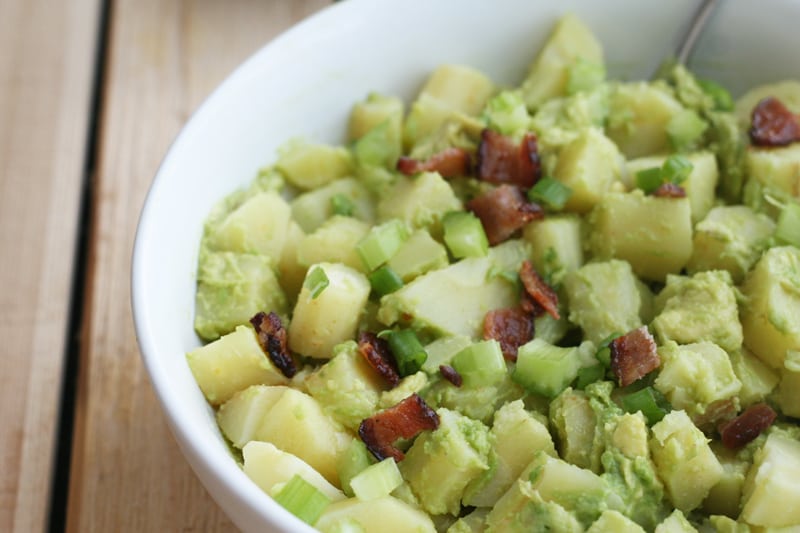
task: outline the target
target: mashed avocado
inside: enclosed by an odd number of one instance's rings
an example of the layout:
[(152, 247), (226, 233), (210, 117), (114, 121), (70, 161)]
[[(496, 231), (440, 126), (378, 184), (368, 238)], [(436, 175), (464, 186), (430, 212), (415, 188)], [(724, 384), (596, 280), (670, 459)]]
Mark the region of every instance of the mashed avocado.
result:
[[(297, 487), (315, 507), (313, 525), (325, 532), (403, 530), (465, 532), (765, 531), (800, 527), (800, 424), (800, 141), (781, 147), (750, 146), (747, 135), (751, 110), (763, 96), (778, 97), (797, 113), (800, 82), (792, 81), (757, 88), (735, 104), (726, 90), (678, 65), (667, 66), (656, 81), (607, 81), (601, 45), (584, 24), (569, 14), (560, 21), (517, 86), (500, 85), (472, 67), (445, 64), (434, 70), (413, 103), (373, 92), (352, 108), (346, 147), (293, 139), (280, 150), (277, 162), (261, 171), (250, 186), (220, 201), (207, 220), (198, 258), (195, 330), (208, 344), (187, 354), (188, 364), (236, 455), (244, 448), (245, 472), (280, 502)], [(270, 319), (249, 322), (260, 311)]]

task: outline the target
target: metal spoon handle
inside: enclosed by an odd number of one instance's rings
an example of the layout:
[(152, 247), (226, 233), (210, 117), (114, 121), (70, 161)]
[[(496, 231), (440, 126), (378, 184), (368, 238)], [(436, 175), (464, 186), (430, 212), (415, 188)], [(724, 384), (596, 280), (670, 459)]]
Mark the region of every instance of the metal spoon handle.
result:
[(677, 62), (685, 65), (694, 48), (697, 40), (709, 20), (710, 16), (719, 0), (704, 0), (694, 15), (692, 22), (681, 43), (676, 55)]

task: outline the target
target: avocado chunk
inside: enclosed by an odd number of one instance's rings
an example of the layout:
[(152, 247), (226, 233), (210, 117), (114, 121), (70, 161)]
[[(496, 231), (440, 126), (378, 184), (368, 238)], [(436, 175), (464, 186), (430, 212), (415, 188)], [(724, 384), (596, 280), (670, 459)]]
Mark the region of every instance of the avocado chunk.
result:
[(686, 513), (700, 506), (712, 487), (717, 484), (723, 475), (723, 468), (709, 446), (706, 437), (694, 424), (685, 411), (677, 410), (671, 412), (652, 427), (652, 437), (650, 441), (650, 449), (659, 477), (664, 483), (668, 497), (675, 507)]
[(580, 268), (567, 274), (564, 279), (564, 286), (570, 310), (569, 320), (582, 328), (585, 338), (597, 344), (613, 333), (622, 334), (642, 326), (642, 314), (649, 306), (649, 301), (653, 297), (635, 276), (629, 263), (618, 260), (588, 263)]
[(603, 65), (603, 54), (601, 46), (588, 27), (573, 15), (567, 14), (560, 19), (534, 61), (522, 85), (522, 94), (529, 109), (535, 109), (551, 98), (567, 94), (567, 88), (570, 76), (570, 69), (581, 59), (599, 65)]
[[(767, 527), (782, 527), (800, 524), (800, 506), (787, 504), (800, 501), (800, 486), (797, 481), (800, 477), (800, 442), (774, 431), (768, 437), (763, 447), (756, 452), (753, 465), (748, 473), (743, 492), (741, 518), (749, 524)], [(775, 494), (780, 494), (781, 498), (776, 498)]]
[(439, 427), (434, 431), (421, 434), (407, 452), (403, 461), (399, 463), (400, 470), (425, 511), (434, 514), (448, 513), (455, 516), (459, 514), (463, 492), (470, 481), (489, 469), (488, 459), (492, 444), (489, 430), (484, 424), (447, 409), (441, 408), (437, 410), (440, 421)]
[(518, 300), (516, 287), (501, 277), (490, 277), (492, 262), (486, 257), (464, 259), (445, 268), (428, 272), (396, 291), (382, 298), (377, 318), (384, 324), (391, 325), (400, 321), (411, 324), (414, 329), (429, 330), (439, 335), (464, 336), (476, 339), (481, 338), (484, 316), (489, 310), (514, 306)]
[(252, 316), (263, 310), (284, 314), (287, 307), (286, 297), (272, 268), (273, 262), (268, 256), (230, 252), (214, 252), (201, 248), (197, 277), (198, 282), (195, 300), (195, 312), (194, 327), (199, 336), (206, 340), (214, 340), (221, 336), (231, 332), (239, 325), (246, 324)]
[(696, 225), (693, 240), (693, 251), (686, 268), (690, 274), (706, 270), (725, 270), (729, 272), (734, 283), (740, 283), (767, 246), (767, 241), (774, 231), (775, 223), (765, 215), (757, 213), (747, 206), (717, 206), (709, 211), (705, 218)]
[(571, 96), (560, 98), (555, 98), (544, 103), (536, 112), (530, 121), (530, 127), (536, 134), (544, 165), (545, 174), (552, 174), (555, 161), (560, 150), (575, 139), (585, 130), (589, 128), (603, 128), (609, 112), (609, 98), (610, 90), (609, 85), (604, 83), (588, 91), (582, 91)]
[(637, 275), (650, 281), (663, 281), (668, 273), (677, 274), (687, 264), (692, 252), (691, 205), (688, 198), (662, 198), (646, 196), (640, 189), (625, 193), (610, 193), (605, 195), (590, 214), (588, 223), (592, 229), (588, 244), (598, 260), (615, 258), (627, 260)]
[(791, 246), (770, 248), (756, 264), (741, 288), (746, 300), (741, 315), (745, 344), (755, 355), (772, 368), (783, 368), (788, 350), (800, 351), (800, 322), (796, 321), (800, 312), (800, 250)]
[[(727, 271), (703, 271), (691, 277), (668, 275), (665, 288), (656, 296), (655, 303), (657, 314), (652, 323), (652, 327), (660, 343), (672, 340), (684, 344), (706, 341), (713, 342), (730, 353), (741, 349), (743, 336), (739, 316), (735, 290), (730, 276)], [(708, 313), (711, 308), (714, 312)]]

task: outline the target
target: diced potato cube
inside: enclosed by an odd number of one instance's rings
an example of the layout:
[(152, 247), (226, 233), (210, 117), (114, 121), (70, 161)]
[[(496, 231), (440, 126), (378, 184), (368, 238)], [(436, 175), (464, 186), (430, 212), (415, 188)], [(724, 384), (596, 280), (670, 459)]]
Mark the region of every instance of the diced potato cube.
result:
[(407, 283), (422, 274), (448, 265), (447, 251), (443, 245), (432, 238), (427, 230), (418, 230), (410, 235), (388, 262), (388, 266)]
[(594, 445), (595, 435), (597, 427), (597, 418), (585, 393), (567, 388), (553, 400), (550, 406), (550, 424), (557, 434), (559, 457), (570, 463), (582, 468), (590, 469), (597, 472), (600, 468), (600, 454), (601, 450)]
[(620, 179), (623, 159), (616, 146), (597, 128), (588, 128), (560, 150), (553, 176), (573, 191), (565, 206), (565, 210), (581, 213), (588, 213), (611, 188), (613, 183)]
[(581, 267), (584, 262), (584, 255), (582, 243), (582, 228), (581, 219), (574, 215), (552, 215), (538, 221), (531, 222), (523, 229), (523, 238), (531, 244), (531, 260), (534, 267), (539, 274), (554, 284), (560, 284), (566, 274)]
[(797, 418), (800, 418), (800, 368), (796, 364), (790, 369), (788, 363), (781, 371), (781, 379), (778, 388), (777, 400), (781, 410), (785, 415)]
[(336, 215), (326, 221), (312, 233), (307, 235), (299, 244), (297, 248), (297, 260), (301, 265), (310, 266), (317, 263), (341, 263), (356, 270), (364, 270), (364, 264), (354, 246), (369, 232), (370, 226), (364, 222), (351, 217)]
[(564, 285), (570, 309), (569, 320), (583, 328), (585, 338), (597, 344), (613, 333), (624, 334), (642, 325), (642, 312), (647, 306), (647, 293), (640, 290), (639, 284), (629, 264), (624, 261), (613, 260), (609, 261), (588, 263), (564, 277)]
[(756, 452), (753, 465), (748, 473), (743, 490), (743, 504), (741, 518), (749, 524), (768, 527), (782, 527), (800, 524), (800, 506), (792, 503), (800, 502), (800, 442), (796, 441), (778, 433), (771, 433), (762, 448)]
[(273, 495), (273, 490), (292, 479), (296, 474), (322, 492), (333, 502), (340, 501), (345, 499), (343, 492), (326, 480), (323, 476), (307, 463), (293, 454), (280, 450), (272, 444), (267, 442), (252, 441), (243, 447), (244, 462), (243, 467), (244, 472), (267, 494)]
[(733, 352), (729, 354), (732, 367), (737, 377), (742, 384), (739, 394), (741, 407), (745, 408), (751, 405), (765, 400), (772, 392), (778, 384), (780, 378), (779, 374), (765, 364), (751, 353), (747, 348), (743, 347), (741, 351)]
[(697, 529), (693, 527), (680, 510), (676, 509), (666, 518), (662, 522), (656, 526), (655, 533), (697, 533)]
[(592, 230), (590, 245), (596, 256), (601, 259), (617, 258), (627, 260), (637, 275), (649, 280), (663, 281), (668, 273), (677, 274), (687, 263), (692, 251), (691, 207), (688, 198), (661, 198), (644, 195), (640, 189), (627, 193), (610, 193), (604, 196), (591, 214), (589, 220)]
[(336, 427), (332, 419), (325, 414), (320, 404), (311, 396), (291, 388), (286, 388), (281, 395), (270, 408), (254, 435), (254, 440), (272, 443), (279, 449), (292, 454), (306, 462), (335, 486), (339, 486), (337, 463), (338, 454), (347, 447), (353, 436)]
[(705, 218), (696, 225), (693, 241), (693, 251), (686, 268), (691, 273), (707, 270), (727, 270), (735, 283), (740, 283), (752, 266), (759, 258), (775, 228), (775, 223), (765, 215), (757, 213), (747, 206), (738, 205), (734, 206), (719, 206), (711, 209)]
[(734, 111), (741, 129), (745, 131), (751, 126), (752, 120), (752, 111), (761, 100), (767, 97), (776, 97), (794, 113), (800, 113), (800, 81), (792, 80), (786, 80), (775, 83), (766, 84), (751, 88), (744, 94), (737, 99)]
[(279, 260), (285, 241), (291, 214), (291, 210), (288, 204), (278, 193), (270, 191), (259, 193), (250, 198), (228, 215), (216, 228), (210, 238), (210, 246), (217, 250), (266, 255), (276, 262)]
[(701, 508), (708, 514), (726, 515), (732, 517), (738, 517), (741, 510), (741, 498), (744, 481), (751, 464), (749, 460), (744, 460), (735, 452), (724, 447), (718, 442), (711, 444), (723, 469), (723, 475), (719, 482), (712, 487)]
[(800, 197), (800, 144), (795, 143), (784, 147), (776, 147), (760, 148), (752, 147), (746, 152), (745, 161), (747, 172), (748, 180), (757, 184), (766, 193), (783, 200)]
[(318, 188), (335, 180), (352, 174), (352, 158), (350, 153), (346, 148), (310, 143), (300, 139), (295, 139), (289, 141), (279, 148), (279, 155), (276, 166), (285, 176), (292, 185), (305, 190)]
[(376, 500), (362, 501), (356, 498), (352, 498), (331, 504), (325, 510), (314, 526), (323, 533), (337, 533), (347, 531), (356, 531), (390, 533), (435, 533), (436, 529), (430, 517), (419, 509), (392, 496), (387, 496)]
[(800, 250), (791, 246), (771, 248), (761, 258), (748, 276), (742, 288), (746, 301), (741, 314), (745, 345), (759, 358), (773, 368), (781, 368), (786, 358), (787, 350), (800, 351), (800, 323), (797, 319), (800, 313)]
[(334, 181), (326, 186), (314, 189), (299, 195), (290, 203), (292, 218), (306, 233), (313, 232), (334, 214), (332, 198), (337, 197), (344, 198), (352, 202), (353, 210), (352, 217), (370, 224), (375, 221), (375, 210), (372, 195), (364, 185), (355, 179), (349, 177)]
[(394, 137), (400, 141), (404, 108), (402, 100), (396, 97), (383, 95), (376, 93), (370, 93), (364, 101), (357, 102), (352, 109), (348, 124), (348, 139), (352, 141), (360, 138), (374, 128), (388, 122), (394, 133)]
[(291, 221), (287, 230), (287, 236), (283, 251), (278, 266), (279, 278), (280, 284), (290, 301), (290, 305), (294, 303), (301, 288), (307, 271), (307, 267), (298, 261), (298, 251), (299, 245), (306, 236), (301, 227), (296, 222)]
[(655, 387), (667, 397), (675, 409), (683, 410), (692, 417), (696, 419), (705, 413), (710, 404), (724, 400), (734, 400), (741, 387), (741, 383), (734, 373), (727, 353), (715, 344), (706, 341), (684, 345), (679, 345), (672, 341), (668, 341), (657, 349), (662, 362), (660, 373), (654, 383)]
[(260, 346), (253, 329), (243, 326), (238, 326), (235, 331), (211, 343), (187, 353), (187, 361), (194, 377), (210, 404), (217, 405), (225, 403), (237, 393), (252, 385), (263, 384), (271, 385), (288, 383), (288, 379), (273, 365)]
[(435, 235), (439, 234), (441, 229), (441, 220), (445, 213), (462, 209), (462, 203), (456, 196), (451, 186), (437, 172), (426, 172), (412, 178), (404, 177), (398, 179), (391, 192), (383, 199), (379, 203), (377, 208), (379, 221), (385, 221), (396, 218), (401, 220), (414, 229), (425, 228)]
[(587, 529), (587, 533), (622, 533), (626, 532), (633, 533), (645, 533), (644, 529), (636, 523), (618, 511), (614, 510), (605, 510), (595, 522)]
[[(728, 271), (706, 271), (698, 273), (691, 277), (668, 275), (665, 288), (656, 296), (655, 303), (657, 314), (651, 325), (660, 343), (670, 340), (683, 344), (705, 341), (713, 342), (729, 352), (734, 352), (741, 348), (743, 335), (738, 316), (738, 308), (735, 291)], [(713, 309), (714, 313), (709, 313), (709, 309)]]
[(239, 392), (221, 406), (217, 412), (217, 421), (223, 433), (234, 446), (241, 449), (249, 442), (253, 440), (255, 435), (268, 412), (288, 387), (281, 386), (253, 385)]
[(705, 436), (694, 424), (685, 411), (676, 410), (671, 412), (652, 427), (652, 437), (650, 441), (651, 453), (660, 478), (663, 482), (670, 500), (675, 507), (686, 513), (698, 507), (712, 488), (723, 476), (723, 468), (709, 446)]
[(347, 340), (353, 339), (370, 291), (370, 284), (362, 273), (344, 265), (333, 263), (321, 263), (308, 268), (309, 275), (317, 268), (322, 269), (329, 283), (315, 298), (305, 285), (300, 292), (288, 330), (288, 341), (290, 349), (303, 355), (327, 360), (333, 356), (333, 347)]
[(683, 108), (666, 85), (642, 82), (616, 84), (610, 100), (610, 111), (606, 133), (613, 140), (628, 159), (668, 152), (671, 148), (667, 132), (667, 126), (676, 115), (682, 112)]

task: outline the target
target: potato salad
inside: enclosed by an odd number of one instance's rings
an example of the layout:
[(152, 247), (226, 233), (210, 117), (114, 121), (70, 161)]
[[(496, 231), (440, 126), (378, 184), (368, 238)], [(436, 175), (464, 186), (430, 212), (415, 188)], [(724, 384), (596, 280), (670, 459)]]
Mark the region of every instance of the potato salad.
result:
[(608, 80), (601, 45), (582, 21), (568, 14), (559, 20), (518, 86), (502, 86), (471, 66), (447, 64), (433, 70), (411, 103), (387, 94), (355, 95), (345, 145), (334, 146), (307, 139), (289, 139), (249, 185), (221, 200), (208, 216), (199, 252), (194, 327), (203, 344), (187, 354), (187, 362), (236, 460), (254, 483), (299, 519), (324, 532), (596, 532), (789, 531), (800, 526), (800, 80), (756, 87), (735, 100), (720, 84), (696, 76), (681, 64), (665, 64), (653, 81)]

